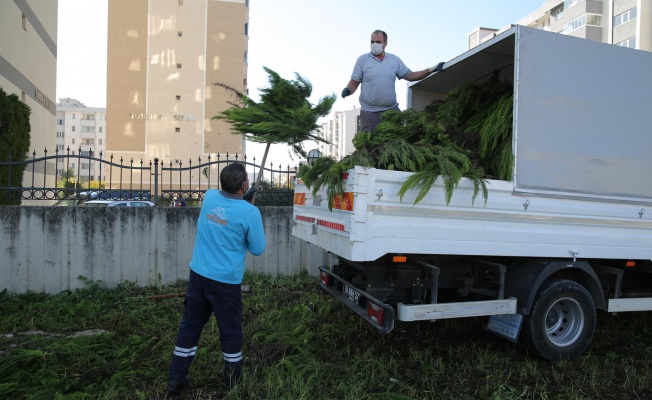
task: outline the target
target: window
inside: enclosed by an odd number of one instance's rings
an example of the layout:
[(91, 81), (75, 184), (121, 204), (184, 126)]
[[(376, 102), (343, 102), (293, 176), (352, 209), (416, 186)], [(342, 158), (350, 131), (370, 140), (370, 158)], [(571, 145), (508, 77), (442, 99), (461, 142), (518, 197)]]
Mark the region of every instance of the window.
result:
[(88, 170), (92, 165), (91, 163), (81, 163), (81, 169)]
[(95, 120), (95, 116), (92, 114), (82, 114), (82, 120)]
[(625, 12), (615, 16), (613, 19), (613, 27), (616, 27), (631, 21), (631, 20), (636, 19), (637, 15), (637, 8), (635, 7)]
[(178, 37), (182, 37), (183, 36), (183, 32), (181, 31), (177, 31), (177, 35)]
[(63, 125), (63, 119), (57, 119), (57, 125)]
[(102, 133), (103, 131), (103, 127), (99, 127), (99, 133)]
[(624, 41), (617, 43), (616, 44), (616, 45), (629, 48), (636, 48), (636, 37), (631, 37)]
[(56, 137), (59, 138), (64, 138), (65, 136), (64, 137), (64, 132), (57, 132)]
[(181, 69), (182, 68), (182, 64), (181, 63), (177, 63), (176, 65), (177, 69)]
[(178, 0), (178, 4), (181, 5), (183, 5), (183, 0)]
[(564, 0), (564, 9), (567, 9), (585, 0)]
[(245, 50), (244, 55), (244, 63), (247, 64), (248, 62), (248, 51)]
[(563, 16), (564, 9), (563, 7), (559, 7), (557, 8), (552, 10), (552, 15), (556, 21), (562, 18)]
[(82, 126), (81, 128), (81, 132), (90, 133), (94, 133), (95, 131), (95, 127), (89, 126)]
[(75, 132), (76, 128), (75, 126), (70, 127), (72, 128), (72, 132)]
[(27, 20), (25, 15), (23, 12), (22, 17), (22, 28), (25, 30), (27, 30)]
[(248, 23), (245, 23), (244, 30), (244, 35), (247, 36), (248, 36)]
[(92, 156), (92, 151), (81, 151), (80, 154), (82, 156), (90, 156), (88, 157)]
[(99, 145), (102, 145), (102, 139), (98, 139), (99, 141)]
[(179, 95), (174, 96), (176, 97), (176, 100), (181, 100), (181, 96)]
[(90, 145), (94, 144), (94, 139), (82, 139), (82, 144), (85, 145)]
[(73, 120), (76, 119), (76, 114), (72, 113), (71, 115)]
[(601, 27), (602, 25), (602, 16), (597, 14), (587, 14), (586, 25), (588, 26), (592, 26)]
[(62, 144), (58, 144), (57, 146), (56, 144), (56, 149), (59, 150), (63, 151), (64, 149), (64, 145)]
[(180, 127), (175, 127), (175, 132), (180, 132), (181, 131)]
[(72, 138), (72, 142), (70, 143), (75, 144), (75, 138)]

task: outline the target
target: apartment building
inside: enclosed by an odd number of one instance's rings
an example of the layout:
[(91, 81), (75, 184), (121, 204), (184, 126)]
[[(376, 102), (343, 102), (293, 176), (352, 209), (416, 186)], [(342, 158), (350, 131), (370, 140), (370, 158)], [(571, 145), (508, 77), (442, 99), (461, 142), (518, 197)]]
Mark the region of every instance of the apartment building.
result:
[(247, 90), (247, 65), (249, 0), (164, 0), (150, 1), (110, 0), (108, 9), (107, 92), (106, 151), (110, 154), (136, 160), (152, 161), (156, 158), (166, 165), (188, 164), (188, 160), (207, 154), (244, 154), (243, 136), (230, 134), (230, 127), (225, 121), (212, 119), (237, 99), (232, 93), (215, 84), (223, 84), (243, 92)]
[(332, 158), (339, 160), (355, 151), (352, 140), (356, 133), (361, 130), (360, 117), (360, 108), (355, 108), (351, 110), (334, 112), (330, 119), (322, 123), (320, 129), (320, 133), (321, 137), (329, 141), (330, 143), (319, 142), (319, 150), (323, 156)]
[[(647, 51), (652, 51), (652, 1), (648, 0), (546, 0), (541, 7), (515, 23), (517, 24), (567, 35)], [(468, 49), (472, 48), (488, 40), (492, 37), (511, 27), (511, 25), (500, 29), (478, 28), (468, 35)]]
[[(24, 0), (5, 0), (0, 2), (0, 66), (0, 85), (7, 94), (16, 94), (30, 109), (31, 141), (30, 148), (41, 158), (45, 149), (54, 150), (55, 137), (52, 133), (55, 125), (55, 115), (57, 47), (57, 25), (58, 5), (57, 1)], [(39, 186), (44, 183), (43, 168), (53, 171), (54, 163), (47, 162), (47, 168), (43, 162), (36, 167), (33, 176), (31, 168), (25, 171), (23, 184), (32, 185), (32, 175)], [(54, 187), (54, 177), (49, 175), (44, 185)], [(22, 203), (29, 204), (29, 200)]]
[[(83, 103), (75, 99), (67, 98), (61, 98), (56, 106), (56, 151), (60, 154), (66, 154), (86, 156), (91, 156), (105, 160), (111, 161), (110, 156), (106, 154), (106, 109), (86, 107)], [(87, 183), (91, 181), (106, 181), (106, 172), (103, 164), (84, 159), (78, 159), (71, 158), (57, 164), (57, 176), (61, 177), (67, 169), (71, 168), (80, 181)]]

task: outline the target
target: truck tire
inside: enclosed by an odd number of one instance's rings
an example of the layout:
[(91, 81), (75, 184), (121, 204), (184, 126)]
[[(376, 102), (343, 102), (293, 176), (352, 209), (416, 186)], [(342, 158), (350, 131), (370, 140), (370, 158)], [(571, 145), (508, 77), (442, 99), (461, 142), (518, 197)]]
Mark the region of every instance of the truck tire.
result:
[(553, 361), (578, 357), (589, 347), (595, 332), (596, 324), (596, 311), (593, 299), (587, 290), (581, 285), (573, 281), (560, 279), (545, 283), (539, 290), (534, 300), (525, 324), (527, 344), (530, 350), (545, 359)]

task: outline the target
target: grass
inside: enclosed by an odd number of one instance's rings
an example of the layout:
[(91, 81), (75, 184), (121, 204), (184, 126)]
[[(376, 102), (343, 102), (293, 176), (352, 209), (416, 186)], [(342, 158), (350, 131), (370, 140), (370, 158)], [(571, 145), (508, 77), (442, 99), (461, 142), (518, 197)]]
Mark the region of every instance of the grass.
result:
[[(378, 400), (439, 399), (643, 399), (652, 397), (652, 315), (648, 313), (599, 314), (599, 327), (593, 344), (585, 356), (575, 360), (551, 363), (530, 356), (520, 347), (483, 331), (485, 319), (463, 319), (428, 322), (397, 323), (389, 335), (380, 334), (344, 306), (320, 291), (316, 278), (303, 275), (289, 278), (275, 278), (247, 275), (244, 282), (252, 288), (244, 294), (245, 362), (245, 380), (231, 392), (226, 393), (221, 378), (222, 363), (217, 329), (213, 319), (205, 328), (191, 372), (194, 382), (181, 399), (355, 399)], [(0, 399), (165, 399), (168, 367), (181, 314), (185, 282), (162, 288), (139, 288), (129, 282), (110, 290), (97, 283), (87, 281), (87, 288), (51, 296), (40, 294), (11, 295), (0, 293)]]

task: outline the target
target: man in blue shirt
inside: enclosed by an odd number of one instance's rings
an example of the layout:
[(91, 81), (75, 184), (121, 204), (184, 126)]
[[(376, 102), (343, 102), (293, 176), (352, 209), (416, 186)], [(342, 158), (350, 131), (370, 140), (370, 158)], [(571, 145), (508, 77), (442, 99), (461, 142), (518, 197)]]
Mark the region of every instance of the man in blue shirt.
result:
[(382, 113), (389, 110), (399, 111), (395, 88), (395, 79), (403, 79), (410, 81), (417, 81), (425, 78), (433, 72), (443, 71), (443, 61), (435, 66), (419, 71), (413, 72), (406, 66), (399, 57), (384, 51), (387, 45), (387, 35), (384, 31), (376, 30), (371, 35), (371, 52), (364, 54), (357, 59), (350, 81), (340, 94), (344, 98), (354, 93), (362, 83), (360, 98), (361, 110), (360, 117), (364, 131), (373, 132), (376, 126), (380, 123)]
[(190, 266), (190, 273), (182, 319), (178, 332), (169, 373), (168, 392), (177, 393), (189, 385), (188, 371), (196, 353), (201, 332), (213, 313), (217, 322), (224, 361), (224, 379), (228, 390), (242, 378), (242, 303), (241, 284), (245, 269), (245, 257), (248, 250), (254, 255), (261, 255), (266, 247), (266, 243), (260, 211), (255, 207), (241, 198), (249, 186), (247, 171), (243, 164), (235, 163), (225, 167), (220, 174), (221, 190), (210, 189), (205, 194), (197, 225), (197, 234)]

